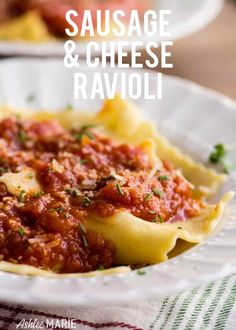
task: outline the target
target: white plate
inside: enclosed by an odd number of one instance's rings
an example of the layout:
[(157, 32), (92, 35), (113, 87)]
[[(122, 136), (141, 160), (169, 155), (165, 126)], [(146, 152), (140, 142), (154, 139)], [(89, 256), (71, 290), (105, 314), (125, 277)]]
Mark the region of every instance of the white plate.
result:
[[(236, 242), (236, 211), (234, 199), (223, 219), (224, 223), (223, 229), (219, 230), (206, 241), (183, 254), (162, 264), (146, 267), (146, 275), (141, 276), (135, 271), (124, 274), (92, 278), (68, 279), (51, 279), (39, 277), (30, 277), (0, 272), (0, 300), (11, 301), (17, 303), (63, 305), (84, 305), (127, 302), (133, 300), (164, 294), (185, 288), (192, 285), (199, 284), (236, 271), (236, 260), (235, 256)], [(159, 102), (140, 100), (139, 104), (143, 110), (158, 126), (161, 131), (184, 150), (202, 162), (206, 161), (213, 144), (220, 142), (236, 147), (235, 125), (236, 121), (236, 104), (224, 96), (203, 88), (190, 82), (172, 76), (164, 76), (164, 98)], [(17, 107), (30, 106), (26, 101), (27, 96), (33, 93), (37, 96), (32, 106), (55, 109), (71, 102), (73, 86), (72, 71), (64, 68), (61, 61), (45, 60), (45, 61), (25, 59), (26, 60), (8, 60), (0, 62), (0, 101), (9, 103)], [(99, 109), (98, 101), (81, 101), (76, 107), (84, 109)], [(229, 182), (225, 185), (224, 190), (236, 190), (236, 176), (234, 172)], [(89, 79), (91, 72), (85, 66), (80, 68), (87, 73)], [(231, 155), (232, 161), (236, 162), (235, 148)], [(156, 81), (152, 75), (151, 82), (153, 89)]]
[[(202, 28), (215, 18), (221, 9), (224, 1), (222, 0), (153, 0), (154, 4), (156, 3), (155, 7), (159, 9), (169, 9), (173, 12), (170, 18), (170, 30), (172, 34), (171, 40), (175, 40), (179, 38), (184, 37)], [(6, 42), (0, 41), (0, 55), (20, 55), (43, 56), (60, 56), (65, 54), (63, 42), (50, 42), (38, 44), (32, 44), (21, 42)], [(80, 56), (86, 56), (86, 42), (79, 42), (77, 46)], [(140, 40), (147, 41), (149, 38), (142, 38), (138, 39), (132, 39), (135, 40)], [(160, 42), (161, 38), (157, 35), (155, 39)], [(130, 50), (128, 46), (126, 50)]]

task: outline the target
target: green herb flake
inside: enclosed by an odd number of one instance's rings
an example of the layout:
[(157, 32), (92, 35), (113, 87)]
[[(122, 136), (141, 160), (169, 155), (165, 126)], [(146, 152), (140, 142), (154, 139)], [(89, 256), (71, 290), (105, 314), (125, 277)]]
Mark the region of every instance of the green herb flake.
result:
[(119, 195), (123, 196), (124, 194), (124, 192), (121, 187), (119, 183), (117, 183), (116, 186), (117, 191)]
[(82, 235), (83, 242), (85, 247), (88, 247), (88, 244), (86, 236), (83, 234)]
[(164, 223), (164, 219), (159, 213), (158, 218), (158, 219), (160, 223)]
[(38, 198), (42, 196), (43, 195), (43, 191), (39, 191), (37, 192), (32, 195), (34, 198)]
[(33, 179), (33, 173), (28, 173), (26, 176), (27, 179)]
[(2, 175), (8, 171), (6, 167), (2, 166), (0, 166), (0, 175)]
[(214, 150), (211, 153), (209, 157), (209, 162), (213, 163), (214, 164), (220, 164), (222, 165), (222, 169), (225, 174), (230, 174), (230, 173), (235, 167), (233, 164), (226, 159), (227, 154), (227, 150), (223, 143), (219, 143), (214, 146)]
[(164, 218), (160, 215), (158, 214), (155, 218), (151, 220), (151, 222), (158, 223), (164, 223)]
[(103, 265), (98, 265), (100, 266), (96, 269), (99, 271), (103, 271), (105, 269)]
[(18, 135), (18, 136), (20, 143), (24, 144), (27, 140), (27, 136), (26, 132), (25, 132), (22, 130), (21, 130)]
[(30, 103), (33, 102), (36, 98), (37, 97), (33, 94), (32, 94), (28, 95), (28, 96), (26, 100), (29, 104)]
[(164, 193), (163, 191), (156, 188), (155, 188), (151, 191), (153, 191), (154, 195), (160, 197), (160, 198), (163, 197)]
[(162, 175), (158, 177), (158, 180), (161, 181), (168, 181), (169, 180), (169, 176), (165, 175)]
[(22, 203), (24, 202), (24, 200), (26, 192), (23, 190), (21, 190), (18, 197), (19, 202)]
[(21, 234), (19, 235), (23, 237), (25, 233), (25, 232), (24, 228), (20, 227), (22, 228), (19, 228), (18, 233)]
[(62, 207), (59, 207), (55, 208), (49, 208), (48, 210), (52, 212), (63, 213), (65, 210), (66, 209)]
[(84, 125), (79, 128), (82, 130), (82, 131), (90, 129), (96, 127), (96, 125), (92, 124), (86, 124), (88, 125)]
[(116, 180), (116, 177), (114, 175), (110, 175), (106, 177), (105, 176), (104, 180), (114, 180), (112, 181)]
[(214, 150), (212, 152), (209, 157), (209, 161), (214, 164), (217, 164), (223, 161), (227, 153), (225, 146), (223, 144), (219, 143), (214, 146)]
[(76, 133), (73, 135), (76, 140), (80, 141), (82, 139), (83, 135), (82, 133)]
[(86, 159), (80, 159), (80, 164), (84, 164), (88, 163), (88, 160)]
[(79, 224), (82, 236), (83, 243), (86, 248), (88, 245), (87, 239), (85, 233), (86, 235), (86, 230), (84, 226), (80, 223)]
[(88, 131), (87, 131), (83, 134), (85, 135), (90, 139), (94, 139), (94, 134), (92, 132)]
[(177, 229), (182, 229), (182, 227), (177, 227)]
[(88, 196), (84, 196), (83, 201), (83, 206), (89, 206), (87, 205), (91, 204), (92, 201), (91, 200)]
[(72, 197), (78, 197), (80, 194), (79, 190), (75, 188), (70, 188), (72, 189), (69, 188), (65, 190), (67, 191), (66, 192)]
[(151, 220), (151, 222), (156, 223), (157, 223), (157, 218), (155, 218)]
[(86, 229), (85, 229), (84, 225), (79, 222), (79, 226), (82, 233), (85, 234), (86, 233)]
[(146, 274), (146, 271), (139, 269), (137, 272), (138, 275), (142, 276)]
[(59, 213), (61, 213), (65, 211), (65, 208), (61, 207), (57, 207), (59, 208), (52, 209)]
[(66, 107), (66, 110), (71, 111), (73, 110), (73, 108), (72, 104), (68, 103)]
[(152, 192), (148, 192), (150, 193), (147, 193), (144, 199), (145, 201), (149, 201), (153, 196), (153, 193)]
[(84, 131), (86, 132), (76, 133), (75, 132), (74, 137), (77, 141), (81, 141), (83, 137), (83, 136), (87, 136), (89, 139), (93, 140), (94, 138), (94, 137), (93, 133), (89, 131)]
[(15, 116), (16, 120), (20, 121), (21, 119), (21, 114), (17, 113), (15, 115), (14, 113), (14, 118)]

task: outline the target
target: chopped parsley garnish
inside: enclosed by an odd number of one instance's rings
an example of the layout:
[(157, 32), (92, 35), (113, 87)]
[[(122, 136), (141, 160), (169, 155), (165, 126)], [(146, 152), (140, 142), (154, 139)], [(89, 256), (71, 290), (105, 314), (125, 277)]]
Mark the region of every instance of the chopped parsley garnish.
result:
[(37, 192), (32, 195), (34, 198), (38, 198), (42, 196), (43, 195), (43, 191), (39, 191)]
[(124, 194), (124, 192), (121, 187), (119, 183), (118, 184), (117, 182), (116, 187), (118, 194), (123, 196)]
[(137, 271), (137, 274), (142, 276), (143, 275), (147, 274), (146, 273), (146, 271), (140, 269), (140, 270)]
[(82, 136), (86, 136), (90, 139), (94, 139), (94, 137), (93, 133), (89, 131), (84, 131), (86, 132), (76, 133), (74, 134), (74, 138), (79, 141), (84, 137)]
[(116, 180), (116, 177), (114, 175), (110, 175), (106, 177), (105, 176), (104, 180)]
[(57, 207), (59, 208), (51, 209), (59, 213), (61, 213), (65, 211), (65, 208), (61, 207)]
[(61, 207), (51, 208), (50, 211), (54, 211), (60, 213), (64, 212), (65, 211), (64, 207), (63, 207), (59, 206)]
[(177, 229), (182, 229), (182, 227), (177, 227)]
[(33, 178), (33, 173), (28, 173), (26, 176), (26, 178), (31, 179)]
[(81, 140), (83, 136), (83, 134), (81, 133), (76, 133), (75, 132), (74, 137), (76, 140)]
[(24, 144), (27, 140), (27, 136), (26, 132), (25, 132), (22, 130), (21, 130), (18, 135), (18, 136), (20, 143)]
[(156, 188), (155, 188), (152, 190), (155, 196), (157, 196), (161, 197), (165, 194), (164, 193), (163, 191)]
[(79, 221), (79, 225), (82, 233), (86, 233), (86, 229), (85, 229), (84, 225), (82, 225)]
[(80, 159), (80, 164), (84, 164), (88, 163), (88, 160), (86, 159)]
[(227, 153), (225, 146), (222, 144), (216, 144), (213, 151), (210, 155), (209, 160), (210, 162), (215, 164), (220, 163), (223, 161)]
[(164, 220), (162, 216), (158, 214), (155, 218), (150, 221), (153, 222), (158, 223), (156, 222), (160, 223), (163, 223), (164, 221)]
[(222, 169), (225, 174), (230, 174), (230, 173), (234, 168), (235, 166), (226, 159), (227, 154), (227, 150), (225, 146), (221, 143), (214, 145), (214, 149), (211, 153), (209, 157), (209, 162), (211, 162), (213, 164), (220, 164), (222, 165)]
[(68, 103), (66, 107), (66, 110), (72, 111), (73, 109), (73, 108), (72, 104)]
[(83, 234), (82, 235), (83, 242), (85, 247), (88, 247), (88, 244), (86, 236)]
[(103, 265), (98, 265), (100, 266), (96, 269), (99, 271), (101, 271), (105, 269)]
[(82, 133), (85, 135), (90, 139), (94, 139), (94, 136), (92, 132), (88, 131), (84, 132), (86, 133)]
[(67, 190), (66, 188), (66, 192), (72, 197), (76, 197), (80, 195), (80, 194), (79, 190), (75, 188), (71, 188), (71, 190), (69, 187)]
[(19, 228), (18, 233), (21, 234), (19, 235), (23, 237), (25, 233), (25, 232), (24, 228), (20, 227), (22, 228)]
[(7, 172), (11, 172), (11, 171), (7, 164), (6, 165), (6, 160), (5, 162), (4, 158), (0, 157), (0, 175), (1, 175)]
[(6, 167), (2, 166), (0, 166), (0, 175), (1, 175), (7, 172), (8, 170)]
[(29, 103), (34, 101), (36, 97), (34, 94), (30, 94), (27, 98), (27, 102)]
[(86, 124), (88, 125), (84, 125), (80, 127), (81, 130), (85, 130), (90, 129), (95, 127), (95, 125), (93, 124)]
[(18, 197), (19, 202), (22, 203), (24, 202), (24, 200), (26, 192), (23, 190), (21, 190)]
[(92, 201), (91, 200), (88, 196), (84, 196), (83, 201), (83, 206), (89, 206), (87, 205), (91, 204)]
[(165, 175), (162, 175), (158, 177), (158, 180), (161, 181), (168, 181), (169, 180), (169, 176)]
[(79, 224), (81, 231), (82, 235), (82, 239), (85, 247), (89, 246), (88, 245), (87, 239), (85, 235), (86, 234), (86, 230), (82, 224), (80, 222)]
[(153, 196), (153, 194), (154, 193), (151, 192), (147, 193), (144, 199), (146, 201), (150, 200)]
[(159, 222), (162, 223), (164, 222), (164, 220), (162, 216), (160, 215), (158, 215)]

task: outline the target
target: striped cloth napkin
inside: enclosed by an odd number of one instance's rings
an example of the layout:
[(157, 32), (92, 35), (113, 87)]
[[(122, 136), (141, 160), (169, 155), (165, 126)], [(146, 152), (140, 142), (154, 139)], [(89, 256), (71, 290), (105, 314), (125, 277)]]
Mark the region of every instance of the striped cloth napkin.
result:
[[(45, 307), (12, 305), (0, 303), (0, 329), (4, 330), (19, 329), (35, 329), (40, 328), (35, 324), (40, 324), (42, 329), (53, 329), (56, 325), (58, 329), (106, 329), (161, 330), (202, 330), (207, 329), (222, 330), (220, 329), (232, 330), (236, 330), (236, 273), (200, 287), (196, 288), (180, 293), (148, 301), (138, 301), (128, 305), (106, 306), (95, 308), (69, 308), (71, 309)], [(62, 321), (66, 319), (72, 322), (63, 325)], [(32, 327), (25, 322), (30, 321)]]

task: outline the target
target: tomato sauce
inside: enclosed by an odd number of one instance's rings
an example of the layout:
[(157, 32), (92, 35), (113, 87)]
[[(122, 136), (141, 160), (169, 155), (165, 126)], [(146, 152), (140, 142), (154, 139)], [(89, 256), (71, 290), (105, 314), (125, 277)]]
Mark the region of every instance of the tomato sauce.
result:
[(40, 122), (32, 120), (20, 120), (16, 118), (8, 118), (0, 121), (0, 176), (6, 172), (19, 172), (26, 166), (31, 168), (35, 171), (42, 190), (30, 196), (26, 194), (19, 196), (12, 196), (7, 190), (5, 184), (0, 184), (0, 258), (11, 262), (27, 264), (60, 273), (83, 272), (111, 267), (114, 263), (116, 250), (114, 244), (97, 233), (90, 231), (86, 228), (86, 220), (92, 212), (104, 217), (111, 216), (121, 211), (127, 211), (145, 221), (160, 223), (173, 220), (177, 217), (185, 220), (199, 214), (203, 206), (201, 202), (193, 197), (193, 189), (187, 180), (166, 161), (160, 162), (161, 166), (156, 169), (156, 165), (140, 147), (127, 144), (120, 144), (105, 136), (99, 132), (99, 127), (84, 126), (68, 131), (61, 127), (57, 122), (52, 120)]

